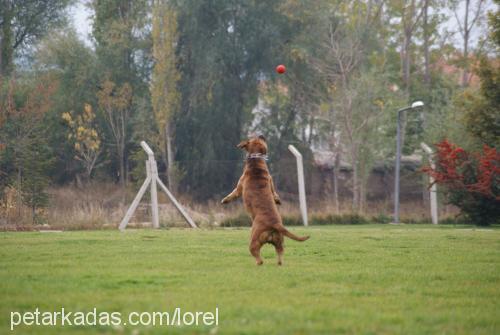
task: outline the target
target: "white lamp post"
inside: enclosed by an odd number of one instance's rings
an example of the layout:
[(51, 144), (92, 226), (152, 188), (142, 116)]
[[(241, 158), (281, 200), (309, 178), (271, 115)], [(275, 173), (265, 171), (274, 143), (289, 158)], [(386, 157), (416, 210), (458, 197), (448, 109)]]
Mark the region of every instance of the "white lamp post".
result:
[(400, 172), (401, 150), (401, 129), (402, 131), (401, 119), (402, 113), (408, 110), (413, 110), (424, 106), (424, 103), (421, 101), (414, 101), (411, 106), (406, 107), (402, 108), (397, 111), (397, 141), (396, 154), (395, 177), (395, 182), (394, 205), (394, 223), (397, 224), (399, 223), (399, 210), (400, 210), (399, 206), (400, 184)]

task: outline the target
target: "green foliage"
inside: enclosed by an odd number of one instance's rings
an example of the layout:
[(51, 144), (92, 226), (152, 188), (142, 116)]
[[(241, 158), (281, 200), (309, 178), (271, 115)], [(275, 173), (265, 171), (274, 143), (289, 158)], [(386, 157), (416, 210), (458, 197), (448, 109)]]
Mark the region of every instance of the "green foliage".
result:
[(223, 227), (250, 227), (252, 222), (250, 217), (245, 213), (241, 213), (236, 216), (229, 217), (224, 219), (220, 222), (220, 226)]
[(422, 100), (425, 105), (421, 111), (407, 113), (407, 129), (405, 141), (403, 150), (406, 154), (411, 153), (420, 147), (420, 143), (424, 142), (429, 144), (438, 142), (444, 138), (449, 138), (451, 139), (464, 137), (464, 130), (455, 112), (454, 100), (460, 91), (459, 84), (438, 71), (431, 71), (431, 81), (429, 85), (424, 82), (424, 78), (420, 75), (416, 75), (412, 87), (410, 101)]
[[(71, 111), (81, 111), (86, 102), (93, 106), (97, 105), (96, 93), (98, 80), (96, 56), (92, 49), (83, 42), (71, 28), (64, 31), (57, 31), (43, 39), (37, 50), (34, 67), (36, 76), (49, 75), (60, 83), (53, 97), (53, 107), (47, 112), (45, 123), (51, 130), (47, 135), (47, 139), (54, 153), (54, 162), (56, 173), (52, 175), (52, 182), (62, 183), (74, 180), (77, 175), (85, 173), (82, 165), (74, 159), (74, 143), (67, 140), (67, 123), (60, 118), (62, 114)], [(96, 128), (103, 129), (104, 125), (98, 114), (95, 120)], [(99, 136), (104, 137), (102, 131)]]
[[(393, 219), (392, 217), (381, 213), (376, 216), (374, 216), (371, 218), (371, 222), (383, 224), (390, 223), (394, 220)], [(405, 222), (407, 221), (402, 221)]]
[(61, 27), (66, 22), (65, 17), (65, 9), (73, 1), (69, 0), (46, 0), (42, 1), (22, 0), (11, 1), (9, 0), (3, 0), (0, 4), (0, 64), (0, 76), (9, 76), (14, 68), (14, 58), (31, 47), (36, 42), (54, 28)]
[(500, 67), (497, 62), (493, 62), (483, 59), (480, 64), (478, 72), (481, 80), (481, 84), (479, 94), (468, 94), (465, 98), (468, 100), (465, 107), (464, 116), (464, 121), (466, 129), (481, 143), (498, 148), (500, 147)]
[(250, 2), (241, 0), (232, 2), (218, 1), (185, 1), (178, 4), (179, 41), (178, 50), (179, 67), (182, 77), (179, 86), (182, 93), (181, 111), (175, 118), (175, 132), (176, 158), (185, 174), (181, 185), (198, 199), (206, 199), (230, 189), (236, 181), (241, 154), (234, 146), (245, 136), (243, 130), (256, 101), (257, 83), (260, 78), (269, 77), (274, 69), (273, 53), (287, 37), (283, 32), (286, 20), (279, 10), (280, 1)]
[[(161, 152), (156, 142), (151, 140), (158, 136), (156, 123), (149, 99), (143, 98), (134, 103), (134, 108), (135, 112), (132, 116), (131, 125), (132, 123), (131, 141), (134, 145), (130, 147), (130, 163), (131, 161), (130, 178), (139, 188), (146, 176), (145, 163), (148, 157), (140, 145), (140, 142), (144, 140), (149, 144), (153, 151), (159, 154)], [(159, 170), (161, 170), (163, 166), (161, 165), (162, 161), (158, 159)]]
[(53, 155), (50, 148), (42, 141), (38, 142), (35, 147), (31, 147), (21, 153), (20, 161), (24, 168), (21, 172), (21, 191), (23, 203), (31, 209), (33, 223), (45, 223), (44, 216), (39, 213), (39, 210), (49, 205), (49, 198), (46, 191), (50, 181), (49, 174), (52, 170), (53, 160)]
[[(3, 1), (0, 14), (1, 72), (10, 75), (15, 63), (23, 66), (16, 81), (33, 82), (43, 77), (60, 83), (51, 99), (53, 103), (43, 116), (43, 139), (54, 156), (55, 173), (49, 177), (53, 183), (68, 183), (82, 174), (82, 166), (74, 160), (74, 144), (66, 141), (67, 127), (60, 114), (79, 110), (87, 103), (96, 108), (95, 129), (100, 129), (100, 165), (97, 172), (105, 179), (127, 181), (129, 171), (136, 182), (144, 178), (144, 158), (138, 143), (144, 139), (155, 148), (161, 175), (175, 191), (175, 185), (199, 201), (220, 196), (232, 188), (242, 168), (241, 153), (233, 146), (250, 133), (265, 134), (270, 147), (270, 166), (279, 188), (289, 190), (296, 186), (295, 173), (290, 171), (288, 144), (294, 144), (303, 153), (307, 173), (313, 170), (313, 149), (330, 151), (353, 168), (353, 207), (362, 209), (365, 204), (367, 180), (374, 162), (391, 160), (394, 152), (395, 110), (414, 100), (424, 100), (423, 119), (419, 113), (408, 113), (403, 152), (412, 154), (422, 141), (432, 143), (448, 137), (468, 147), (478, 146), (479, 142), (498, 147), (498, 62), (492, 52), (479, 68), (482, 85), (480, 90), (459, 91), (455, 73), (445, 73), (445, 66), (453, 68), (458, 50), (440, 35), (447, 17), (443, 9), (448, 3), (441, 1), (413, 1), (407, 4), (400, 1), (299, 1), (295, 0), (247, 1), (91, 0), (93, 47), (87, 46), (65, 22), (64, 11), (72, 0), (29, 1)], [(2, 177), (13, 174), (16, 169), (11, 150), (6, 149), (2, 167)], [(498, 11), (490, 13), (491, 40), (498, 40), (498, 15)], [(286, 64), (288, 71), (283, 76), (273, 72), (278, 63)], [(20, 103), (32, 88), (25, 88), (18, 98)], [(420, 16), (425, 5), (429, 6), (427, 20)], [(120, 96), (126, 96), (127, 104), (116, 106)], [(0, 148), (10, 143), (3, 133)], [(0, 128), (6, 118), (0, 114)]]
[(145, 0), (132, 1), (110, 0), (93, 0), (89, 3), (95, 14), (93, 25), (93, 30), (92, 34), (96, 41), (96, 52), (100, 67), (104, 74), (109, 75), (109, 79), (120, 84), (127, 83), (139, 87), (141, 83), (137, 81), (137, 77), (140, 72), (140, 66), (134, 61), (134, 57), (140, 57), (142, 52), (146, 46), (142, 32), (148, 22), (146, 16), (149, 9)]
[(151, 96), (152, 105), (160, 139), (159, 143), (166, 155), (166, 136), (174, 113), (179, 113), (180, 93), (177, 86), (180, 79), (180, 74), (177, 68), (177, 61), (175, 51), (175, 47), (178, 41), (177, 24), (177, 16), (174, 8), (166, 2), (162, 1), (158, 1), (154, 3), (153, 12), (153, 25), (152, 29), (153, 49), (152, 53), (155, 63), (152, 71)]
[(93, 105), (96, 100), (95, 95), (98, 83), (97, 62), (96, 56), (92, 49), (85, 44), (78, 36), (74, 29), (67, 29), (63, 31), (57, 31), (43, 39), (38, 48), (35, 58), (34, 68), (37, 70), (36, 75), (40, 75), (49, 73), (56, 78), (60, 84), (55, 97), (56, 101), (55, 108), (59, 112), (58, 117), (62, 112), (80, 109), (84, 103), (89, 103)]
[(497, 5), (497, 10), (493, 11), (488, 14), (488, 18), (491, 31), (490, 33), (491, 37), (491, 38), (494, 42), (496, 44), (497, 48), (500, 47), (500, 9), (498, 9), (498, 6), (500, 6), (500, 0), (494, 0), (494, 1)]
[(127, 169), (126, 169), (128, 157), (126, 150), (130, 127), (130, 119), (132, 111), (133, 90), (131, 84), (125, 83), (120, 86), (108, 79), (104, 79), (101, 85), (100, 89), (97, 93), (98, 105), (102, 116), (106, 123), (114, 143), (119, 169), (119, 177), (122, 187), (124, 187), (127, 179)]
[(57, 85), (48, 78), (44, 78), (39, 82), (32, 83), (28, 82), (18, 84), (12, 80), (0, 89), (1, 100), (0, 107), (0, 115), (5, 116), (5, 120), (0, 126), (0, 141), (5, 147), (0, 152), (0, 169), (4, 175), (1, 179), (0, 185), (2, 189), (11, 184), (17, 191), (21, 193), (22, 203), (16, 203), (19, 209), (23, 204), (31, 208), (33, 222), (37, 221), (37, 210), (47, 205), (46, 187), (48, 183), (53, 161), (53, 154), (51, 149), (47, 144), (47, 130), (44, 125), (45, 117), (51, 106), (51, 99)]
[(106, 131), (104, 137), (112, 140), (106, 148), (109, 161), (109, 172), (113, 177), (117, 176), (123, 188), (128, 180), (129, 164), (129, 155), (136, 148), (137, 143), (131, 144), (133, 123), (134, 119), (141, 118), (135, 114), (143, 112), (141, 104), (145, 99), (150, 100), (147, 82), (151, 74), (150, 37), (149, 24), (151, 7), (147, 1), (93, 0), (89, 3), (95, 14), (92, 33), (96, 43), (95, 54), (97, 59), (98, 79), (98, 90), (96, 94), (99, 108), (102, 113), (100, 117)]

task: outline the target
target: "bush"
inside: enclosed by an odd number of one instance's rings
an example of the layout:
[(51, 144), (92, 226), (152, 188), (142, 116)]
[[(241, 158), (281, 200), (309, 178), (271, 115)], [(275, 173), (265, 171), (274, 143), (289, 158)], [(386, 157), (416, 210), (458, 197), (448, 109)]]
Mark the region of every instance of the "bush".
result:
[[(358, 214), (352, 214), (334, 215), (331, 214), (327, 215), (313, 215), (309, 217), (309, 225), (330, 225), (334, 224), (339, 225), (365, 224), (369, 223), (368, 219)], [(220, 226), (223, 227), (251, 227), (251, 218), (246, 214), (241, 213), (237, 216), (227, 218), (221, 221)], [(284, 226), (302, 226), (303, 224), (302, 217), (297, 215), (290, 216), (284, 215), (282, 219)]]
[(376, 216), (373, 216), (371, 219), (372, 222), (376, 223), (380, 223), (384, 224), (391, 223), (393, 220), (393, 218), (387, 215), (381, 213)]
[(500, 153), (494, 148), (484, 145), (482, 152), (476, 153), (469, 153), (458, 146), (444, 140), (436, 145), (437, 149), (435, 156), (436, 167), (427, 167), (422, 170), (435, 179), (436, 183), (442, 186), (448, 203), (457, 206), (466, 217), (474, 224), (484, 226), (500, 222)]
[(465, 218), (462, 216), (458, 216), (456, 217), (447, 217), (439, 220), (439, 224), (448, 225), (462, 225), (469, 224), (469, 223), (466, 218)]
[(342, 215), (331, 215), (327, 216), (327, 220), (332, 224), (346, 225), (353, 224), (367, 224), (368, 220), (364, 217), (358, 214), (344, 214)]
[(232, 217), (227, 218), (221, 221), (220, 226), (223, 227), (250, 227), (251, 225), (251, 221), (250, 217), (246, 214), (241, 212), (238, 216)]
[(287, 226), (299, 226), (303, 225), (302, 218), (299, 216), (283, 216), (282, 219), (284, 225)]

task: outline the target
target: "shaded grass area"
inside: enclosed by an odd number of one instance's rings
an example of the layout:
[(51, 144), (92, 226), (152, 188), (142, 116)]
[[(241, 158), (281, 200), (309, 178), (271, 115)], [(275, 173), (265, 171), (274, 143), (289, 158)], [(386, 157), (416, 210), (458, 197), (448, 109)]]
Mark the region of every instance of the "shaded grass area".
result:
[(124, 315), (133, 311), (172, 311), (176, 306), (188, 311), (212, 311), (219, 306), (219, 326), (149, 327), (135, 326), (105, 327), (82, 327), (74, 326), (61, 328), (19, 326), (13, 333), (24, 334), (108, 334), (408, 334), (500, 334), (500, 230), (463, 227), (416, 225), (359, 225), (355, 226), (330, 226), (290, 229), (300, 235), (310, 234), (312, 239), (303, 243), (286, 240), (285, 266), (277, 267), (274, 251), (269, 245), (263, 249), (265, 265), (257, 267), (248, 252), (248, 229), (189, 230), (175, 229), (168, 230), (104, 231), (89, 231), (54, 233), (0, 233), (0, 333), (10, 333), (10, 311), (58, 311), (62, 307), (71, 311), (118, 311)]

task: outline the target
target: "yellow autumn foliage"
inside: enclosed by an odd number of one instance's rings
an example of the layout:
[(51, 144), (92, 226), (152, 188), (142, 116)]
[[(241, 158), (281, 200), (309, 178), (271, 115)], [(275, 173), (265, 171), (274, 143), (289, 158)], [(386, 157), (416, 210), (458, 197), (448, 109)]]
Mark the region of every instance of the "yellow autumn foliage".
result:
[(101, 140), (98, 132), (94, 124), (95, 117), (96, 117), (90, 104), (86, 103), (81, 114), (75, 115), (75, 112), (68, 112), (62, 113), (62, 119), (67, 123), (69, 130), (67, 137), (69, 141), (74, 141), (73, 147), (76, 152), (75, 159), (84, 162), (87, 168), (94, 165), (97, 158), (100, 152)]

